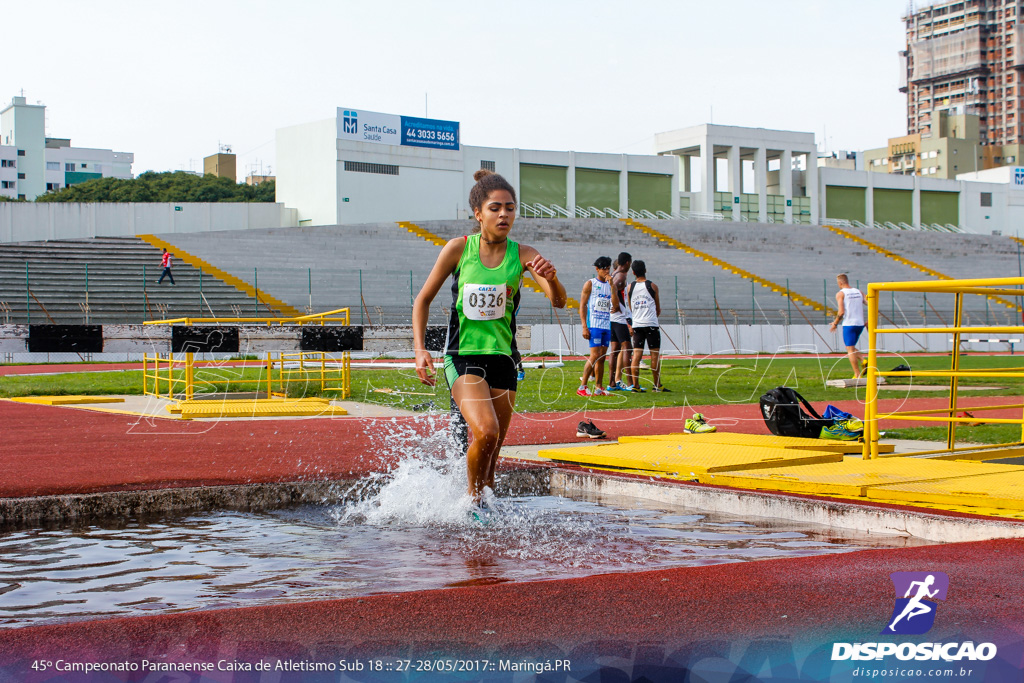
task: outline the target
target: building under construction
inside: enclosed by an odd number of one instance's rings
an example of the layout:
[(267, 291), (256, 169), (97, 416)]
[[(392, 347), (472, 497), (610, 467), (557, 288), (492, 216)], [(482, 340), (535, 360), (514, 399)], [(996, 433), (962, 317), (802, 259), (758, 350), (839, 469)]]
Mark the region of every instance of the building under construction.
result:
[(1024, 125), (1020, 112), (1024, 97), (1020, 90), (1024, 64), (1021, 28), (1018, 19), (1024, 0), (948, 0), (926, 4), (912, 2), (905, 17), (907, 46), (901, 54), (905, 67), (901, 91), (907, 93), (907, 129), (909, 135), (919, 134), (925, 138), (938, 133), (939, 111), (950, 111), (979, 115), (979, 142), (984, 145), (1008, 145), (1024, 142)]

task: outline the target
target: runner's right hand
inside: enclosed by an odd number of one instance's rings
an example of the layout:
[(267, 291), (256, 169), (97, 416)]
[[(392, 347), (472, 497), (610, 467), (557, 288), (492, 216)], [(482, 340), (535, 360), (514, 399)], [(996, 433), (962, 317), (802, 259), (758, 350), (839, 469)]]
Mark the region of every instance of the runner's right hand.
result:
[(431, 386), (435, 386), (436, 382), (435, 375), (433, 368), (433, 359), (429, 351), (423, 350), (417, 350), (415, 363), (416, 367), (416, 373), (422, 383)]

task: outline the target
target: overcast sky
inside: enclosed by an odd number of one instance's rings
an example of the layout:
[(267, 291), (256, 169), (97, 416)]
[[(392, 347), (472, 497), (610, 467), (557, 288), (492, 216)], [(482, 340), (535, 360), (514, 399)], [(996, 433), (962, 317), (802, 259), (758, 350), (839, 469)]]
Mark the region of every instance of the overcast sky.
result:
[(498, 4), (466, 1), (234, 0), (176, 1), (50, 0), (5, 4), (0, 99), (5, 105), (23, 90), (28, 102), (47, 104), (47, 135), (72, 138), (72, 145), (136, 153), (134, 171), (202, 170), (202, 158), (217, 151), (218, 143), (230, 144), (238, 155), (239, 180), (260, 164), (273, 167), (275, 129), (334, 116), (337, 106), (419, 116), (461, 121), (461, 141), (472, 145), (600, 152), (652, 153), (655, 133), (705, 123), (810, 131), (830, 150), (881, 147), (887, 138), (905, 134), (905, 98), (900, 92), (897, 53), (903, 47), (906, 0), (733, 0), (727, 3), (702, 0), (515, 0)]

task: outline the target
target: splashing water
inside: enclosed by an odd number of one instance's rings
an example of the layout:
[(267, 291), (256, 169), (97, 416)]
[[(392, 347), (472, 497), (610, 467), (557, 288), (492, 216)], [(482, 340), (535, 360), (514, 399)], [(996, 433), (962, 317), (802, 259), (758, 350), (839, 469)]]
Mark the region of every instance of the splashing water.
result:
[(609, 552), (624, 565), (643, 564), (653, 552), (631, 536), (628, 526), (609, 525), (595, 520), (593, 515), (576, 510), (574, 502), (549, 497), (542, 503), (536, 498), (498, 499), (489, 488), (484, 491), (484, 500), (492, 511), (485, 526), (471, 516), (474, 505), (468, 493), (465, 455), (448, 433), (446, 422), (437, 413), (424, 415), (422, 419), (431, 429), (430, 436), (424, 437), (415, 428), (398, 423), (389, 423), (385, 432), (376, 431), (374, 436), (380, 449), (398, 463), (391, 470), (370, 476), (357, 500), (336, 508), (333, 515), (339, 526), (364, 525), (390, 530), (420, 528), (428, 531), (437, 542), (436, 552), (447, 555), (483, 556), (490, 559), (520, 559), (541, 560), (568, 568), (585, 568), (606, 562)]
[[(448, 434), (447, 420), (437, 413), (429, 413), (413, 421), (413, 426), (393, 421), (376, 425), (372, 436), (382, 457), (397, 464), (387, 471), (373, 474), (366, 479), (359, 499), (337, 510), (338, 524), (356, 524), (408, 526), (464, 525), (469, 524), (472, 501), (467, 493), (467, 474), (465, 456)], [(425, 437), (414, 427), (424, 423), (431, 432)]]

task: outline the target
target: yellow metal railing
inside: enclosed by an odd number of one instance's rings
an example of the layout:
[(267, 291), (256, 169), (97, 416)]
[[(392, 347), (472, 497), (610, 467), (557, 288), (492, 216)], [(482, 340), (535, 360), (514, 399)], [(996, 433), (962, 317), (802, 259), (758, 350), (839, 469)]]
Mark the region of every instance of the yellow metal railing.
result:
[(632, 227), (695, 257), (711, 263), (726, 271), (752, 281), (766, 288), (783, 296), (787, 296), (793, 301), (816, 311), (824, 312), (827, 317), (835, 314), (835, 309), (821, 304), (809, 298), (799, 294), (786, 287), (755, 274), (686, 244), (659, 231), (630, 218), (620, 219)]
[[(238, 377), (223, 378), (224, 369), (239, 367), (243, 370), (253, 365), (230, 366), (218, 364), (195, 366), (194, 353), (185, 353), (185, 359), (175, 359), (173, 352), (164, 358), (160, 353), (154, 356), (145, 355), (143, 361), (144, 394), (175, 399), (184, 395), (184, 400), (193, 400), (198, 377), (199, 383), (214, 390), (221, 388), (225, 391), (233, 384), (254, 384), (270, 398), (287, 396), (287, 384), (300, 383), (319, 383), (321, 391), (338, 391), (343, 399), (351, 396), (351, 352), (338, 352), (336, 358), (327, 352), (305, 351), (296, 353), (280, 353), (276, 362), (269, 351), (260, 365), (262, 371), (258, 378), (243, 379), (240, 373)], [(348, 307), (325, 312), (292, 317), (272, 318), (182, 318), (144, 322), (148, 325), (184, 325), (253, 323), (270, 326), (339, 324), (344, 327), (350, 325), (350, 312)], [(289, 360), (298, 363), (298, 369), (284, 367)], [(181, 391), (176, 391), (180, 385), (184, 385)]]
[[(251, 364), (231, 365), (213, 364), (196, 366), (193, 352), (175, 359), (173, 353), (166, 357), (145, 355), (143, 359), (144, 395), (177, 400), (194, 400), (197, 386), (204, 388), (201, 394), (227, 393), (232, 385), (254, 386), (257, 393), (265, 393), (268, 398), (287, 398), (288, 386), (294, 384), (319, 386), (321, 392), (339, 391), (338, 398), (345, 399), (351, 397), (351, 361), (349, 352), (341, 352), (338, 359), (326, 352), (304, 351), (295, 353), (282, 353), (276, 360), (269, 351), (258, 366)], [(258, 377), (246, 378), (241, 374), (245, 369), (259, 367), (261, 371)], [(226, 378), (224, 370), (240, 370), (236, 376)]]
[[(897, 262), (941, 280), (954, 281), (952, 277), (906, 258), (868, 240), (858, 236), (844, 229), (831, 225), (825, 225), (829, 230), (854, 242), (883, 255)], [(991, 300), (1015, 310), (1021, 310), (1019, 306), (1010, 301), (997, 296), (998, 292), (989, 292), (971, 292), (985, 295)]]
[[(963, 326), (964, 295), (973, 294), (991, 297), (995, 294), (1014, 297), (1024, 296), (1024, 277), (875, 283), (868, 284), (867, 305), (868, 361), (865, 412), (865, 440), (862, 453), (865, 460), (879, 457), (879, 420), (888, 420), (945, 423), (947, 427), (946, 449), (922, 451), (902, 455), (921, 455), (972, 450), (996, 449), (1024, 445), (1024, 412), (1021, 418), (985, 418), (985, 423), (1021, 425), (1020, 441), (983, 446), (956, 447), (956, 424), (979, 421), (977, 417), (958, 417), (958, 384), (961, 377), (1007, 378), (1024, 378), (1024, 367), (961, 369), (961, 336), (978, 334), (997, 335), (1024, 334), (1024, 325), (991, 326)], [(878, 370), (879, 334), (939, 333), (952, 335), (951, 367), (947, 370), (883, 372)], [(879, 328), (879, 292), (892, 291), (955, 294), (954, 322), (950, 326), (914, 328)], [(939, 409), (881, 412), (878, 407), (878, 377), (940, 377), (949, 379), (949, 396), (946, 408)], [(1024, 402), (989, 406), (970, 406), (972, 412), (1024, 408)]]
[[(176, 394), (175, 387), (180, 384), (185, 384), (184, 394), (189, 394), (193, 384), (189, 378), (192, 367), (192, 354), (188, 353), (184, 359), (180, 358), (175, 359), (173, 352), (165, 358), (159, 354), (154, 356), (144, 355), (143, 362), (144, 395), (163, 397), (174, 400)], [(182, 367), (175, 373), (175, 365)], [(166, 393), (161, 387), (166, 384)], [(152, 389), (150, 389), (150, 380), (152, 380)]]
[[(351, 369), (350, 354), (344, 351), (340, 360), (336, 360), (325, 352), (302, 351), (304, 352), (281, 354), (279, 359), (278, 374), (276, 382), (280, 389), (279, 395), (286, 396), (288, 384), (319, 384), (321, 392), (330, 391), (339, 391), (341, 400), (351, 396)], [(286, 367), (288, 363), (297, 364), (297, 367)], [(270, 362), (268, 353), (268, 369)]]
[(268, 326), (293, 324), (297, 325), (310, 324), (318, 324), (323, 325), (329, 322), (336, 322), (345, 325), (350, 325), (350, 308), (342, 308), (331, 311), (291, 317), (265, 317), (209, 318), (182, 318), (148, 321), (144, 321), (144, 325), (170, 325), (179, 324), (184, 325), (207, 324), (230, 324), (249, 323), (264, 324)]

